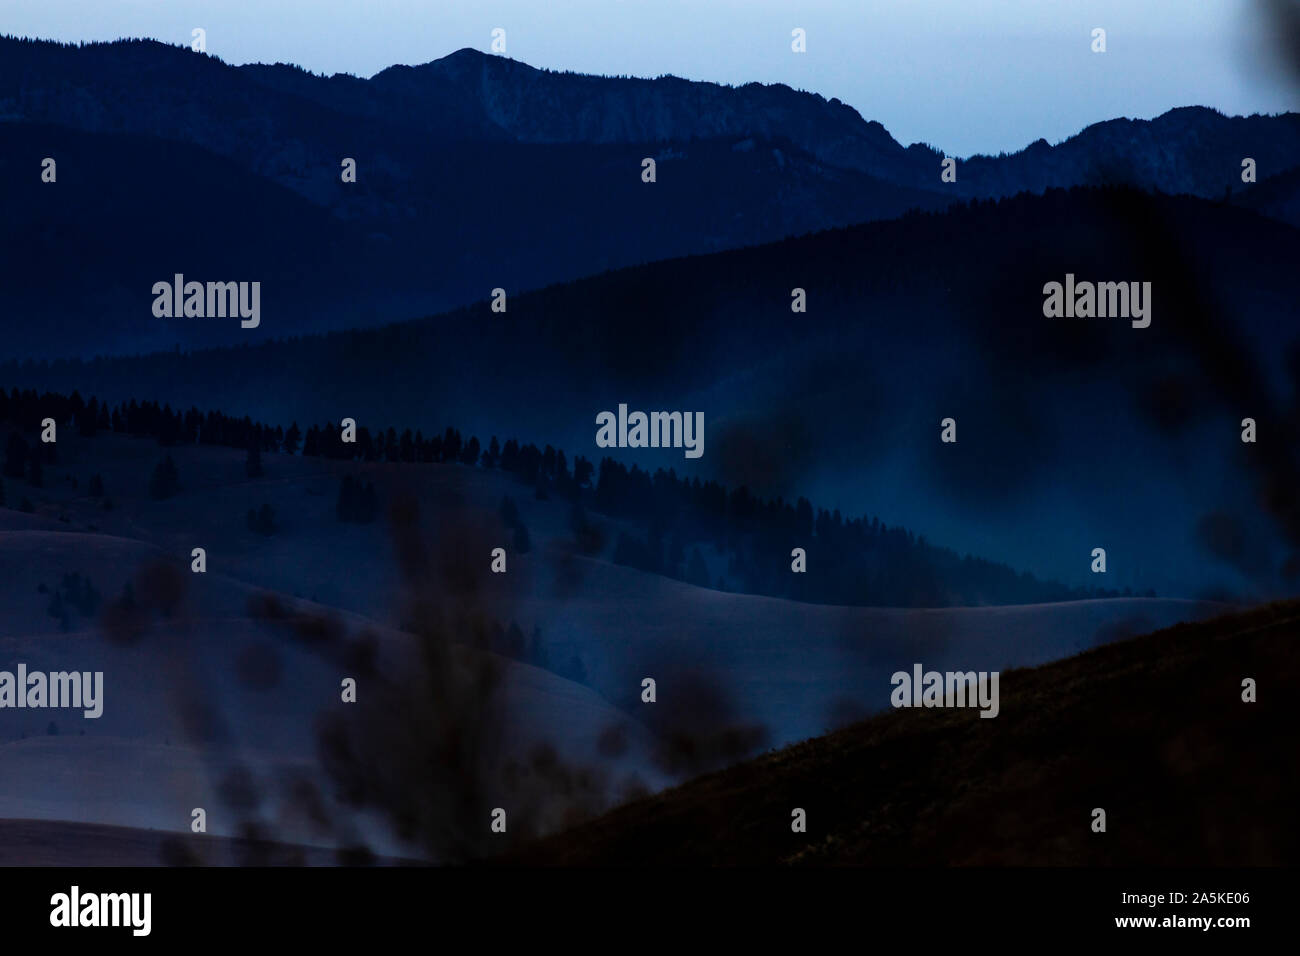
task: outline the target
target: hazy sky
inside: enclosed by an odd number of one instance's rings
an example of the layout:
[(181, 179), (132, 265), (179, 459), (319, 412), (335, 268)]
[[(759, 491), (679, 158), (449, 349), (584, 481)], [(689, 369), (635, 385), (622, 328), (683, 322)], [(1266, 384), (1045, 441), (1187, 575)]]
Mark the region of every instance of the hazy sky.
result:
[[(1055, 143), (1090, 123), (1119, 116), (1151, 117), (1179, 105), (1209, 105), (1231, 114), (1299, 109), (1300, 103), (1274, 64), (1269, 30), (1254, 0), (745, 0), (0, 0), (0, 32), (65, 40), (103, 40), (136, 35), (187, 45), (194, 26), (207, 30), (208, 52), (232, 63), (290, 61), (317, 72), (370, 76), (392, 63), (420, 64), (466, 46), (488, 50), (493, 27), (507, 30), (507, 56), (544, 68), (651, 76), (663, 73), (719, 82), (780, 82), (844, 100), (869, 119), (880, 120), (904, 145), (920, 140), (959, 155), (1017, 149), (1042, 136)], [(796, 26), (807, 31), (808, 53), (792, 54), (789, 35)], [(1090, 52), (1090, 33), (1097, 26), (1107, 30), (1107, 53)]]

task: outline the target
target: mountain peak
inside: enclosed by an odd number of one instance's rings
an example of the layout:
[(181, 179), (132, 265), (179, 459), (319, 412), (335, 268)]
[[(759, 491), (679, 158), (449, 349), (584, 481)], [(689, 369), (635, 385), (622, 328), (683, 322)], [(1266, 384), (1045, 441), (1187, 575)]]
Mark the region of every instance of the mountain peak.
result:
[(442, 57), (437, 58), (429, 63), (444, 63), (449, 65), (464, 62), (481, 62), (493, 58), (496, 54), (488, 54), (472, 47), (462, 47)]

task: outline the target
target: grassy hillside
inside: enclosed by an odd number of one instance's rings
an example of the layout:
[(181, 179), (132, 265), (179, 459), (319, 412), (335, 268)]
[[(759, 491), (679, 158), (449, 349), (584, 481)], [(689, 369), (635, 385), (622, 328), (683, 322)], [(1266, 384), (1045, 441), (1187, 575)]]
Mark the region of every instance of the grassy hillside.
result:
[[(690, 782), (676, 789), (625, 806), (595, 821), (532, 845), (511, 858), (517, 862), (555, 864), (1174, 865), (1278, 865), (1295, 860), (1300, 840), (1293, 814), (1300, 796), (1294, 700), (1300, 685), (1300, 603), (1290, 602), (1169, 629), (1097, 649), (1050, 665), (1003, 674), (1000, 716), (982, 720), (974, 710), (900, 710)], [(797, 807), (807, 810), (807, 834), (791, 833), (791, 811)], [(1241, 681), (1248, 676), (1258, 681), (1258, 703), (1243, 703)], [(1092, 810), (1107, 811), (1107, 832), (1091, 830)]]
[[(474, 599), (505, 625), (514, 619), (529, 637), (538, 627), (553, 669), (560, 672), (575, 655), (583, 661), (587, 686), (627, 714), (649, 717), (639, 700), (641, 679), (653, 675), (671, 695), (674, 685), (703, 679), (725, 693), (735, 719), (767, 726), (775, 745), (826, 732), (847, 715), (863, 715), (886, 705), (887, 687), (879, 679), (921, 655), (934, 666), (990, 669), (1043, 663), (1114, 639), (1223, 611), (1224, 605), (1192, 600), (1132, 598), (999, 607), (919, 609), (815, 605), (699, 587), (611, 563), (612, 543), (623, 523), (597, 516), (606, 545), (591, 556), (577, 550), (569, 524), (570, 505), (556, 497), (542, 502), (503, 472), (443, 464), (351, 463), (268, 454), (263, 477), (248, 479), (241, 451), (203, 446), (160, 448), (153, 442), (102, 433), (91, 440), (69, 433), (59, 441), (60, 461), (46, 470), (45, 489), (7, 479), (11, 510), (24, 495), (35, 499), (34, 515), (0, 508), (0, 566), (11, 602), (0, 635), (22, 638), (58, 628), (39, 585), (54, 586), (65, 573), (79, 573), (111, 600), (147, 561), (168, 558), (186, 568), (192, 547), (206, 547), (209, 568), (202, 582), (186, 572), (185, 612), (206, 622), (227, 619), (228, 642), (242, 635), (249, 595), (262, 588), (334, 613), (355, 633), (369, 628), (394, 643), (410, 630), (410, 610), (389, 522), (342, 523), (334, 515), (340, 475), (358, 473), (374, 483), (385, 510), (404, 493), (414, 496), (428, 540), (449, 552), (473, 583)], [(154, 502), (146, 493), (148, 473), (165, 453), (177, 461), (182, 488), (168, 500)], [(512, 495), (533, 540), (531, 553), (518, 554), (498, 515), (499, 502)], [(248, 530), (243, 516), (266, 502), (274, 508), (278, 530), (269, 537)], [(508, 574), (487, 574), (489, 552), (499, 543), (511, 550)], [(85, 489), (97, 473), (116, 506), (107, 512)], [(707, 548), (711, 579), (726, 574), (726, 560)]]

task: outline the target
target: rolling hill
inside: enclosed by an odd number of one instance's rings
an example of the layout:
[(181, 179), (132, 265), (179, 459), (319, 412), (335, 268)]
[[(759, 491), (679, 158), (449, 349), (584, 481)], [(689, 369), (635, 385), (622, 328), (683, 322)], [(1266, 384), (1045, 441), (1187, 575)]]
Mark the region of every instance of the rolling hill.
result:
[[(575, 552), (565, 502), (529, 499), (505, 474), (457, 465), (367, 465), (291, 456), (268, 456), (263, 477), (248, 479), (242, 452), (205, 446), (172, 446), (182, 489), (161, 502), (147, 494), (147, 474), (163, 452), (152, 442), (107, 433), (63, 438), (41, 489), (6, 479), (6, 494), (30, 498), (31, 512), (0, 508), (0, 568), (7, 611), (0, 625), (0, 669), (103, 671), (104, 716), (90, 721), (64, 711), (6, 710), (0, 753), (6, 776), (0, 819), (74, 822), (185, 833), (195, 806), (207, 810), (209, 834), (330, 849), (365, 844), (381, 855), (444, 861), (485, 853), (490, 809), (509, 806), (516, 838), (544, 832), (767, 745), (796, 741), (887, 705), (881, 677), (921, 652), (928, 661), (983, 668), (1036, 664), (1140, 630), (1211, 613), (1214, 605), (1166, 599), (1124, 599), (1019, 607), (918, 610), (833, 607), (719, 592), (610, 564), (607, 551), (586, 557)], [(374, 482), (390, 518), (376, 524), (348, 524), (334, 517), (339, 476), (359, 472)], [(515, 495), (534, 542), (529, 554), (512, 553), (507, 575), (488, 574), (490, 546), (508, 540), (497, 513), (503, 495)], [(551, 663), (538, 667), (493, 651), (484, 635), (509, 622), (538, 637)], [(273, 506), (277, 529), (269, 537), (246, 526), (242, 516), (265, 503)], [(661, 701), (652, 710), (638, 698), (646, 675), (657, 679)], [(357, 704), (339, 702), (343, 677), (358, 679)], [(191, 573), (191, 550), (205, 548), (206, 572)], [(113, 502), (85, 492), (96, 474)], [(561, 676), (575, 657), (585, 673), (579, 680)], [(451, 754), (442, 749), (443, 733), (460, 742)], [(442, 776), (427, 777), (430, 748)]]

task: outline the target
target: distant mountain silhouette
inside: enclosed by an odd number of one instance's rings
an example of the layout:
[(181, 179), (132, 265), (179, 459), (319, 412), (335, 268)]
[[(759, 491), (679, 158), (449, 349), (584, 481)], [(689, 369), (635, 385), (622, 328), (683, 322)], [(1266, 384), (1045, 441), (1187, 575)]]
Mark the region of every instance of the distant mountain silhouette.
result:
[(410, 147), (463, 142), (614, 145), (754, 138), (783, 141), (823, 163), (946, 195), (997, 196), (1075, 185), (1120, 182), (1212, 197), (1239, 180), (1240, 160), (1249, 155), (1259, 162), (1261, 180), (1300, 163), (1300, 115), (1229, 117), (1205, 107), (1180, 107), (1149, 121), (1120, 119), (1095, 124), (1053, 147), (1042, 139), (1011, 155), (968, 157), (955, 185), (938, 182), (940, 150), (922, 143), (903, 148), (880, 123), (865, 119), (850, 105), (780, 84), (729, 86), (665, 76), (653, 79), (597, 76), (538, 69), (508, 58), (465, 49), (419, 66), (394, 65), (367, 80), (343, 74), (324, 77), (287, 64), (232, 66), (182, 48), (144, 40), (75, 46), (0, 37), (0, 104), (6, 118), (51, 122), (86, 130), (128, 131), (185, 140), (240, 160), (256, 172), (290, 182), (320, 202), (339, 203), (339, 190), (313, 191), (301, 167), (302, 150), (326, 146), (332, 159), (345, 140), (392, 160), (409, 159)]
[[(370, 325), (486, 300), (497, 286), (511, 294), (628, 265), (731, 248), (948, 205), (960, 198), (991, 197), (1083, 184), (1120, 183), (1211, 198), (1266, 187), (1268, 178), (1300, 164), (1300, 116), (1229, 118), (1203, 108), (1176, 109), (1154, 120), (1098, 123), (1054, 148), (1041, 141), (1013, 155), (962, 160), (956, 184), (939, 182), (939, 151), (917, 144), (906, 148), (846, 104), (779, 85), (731, 87), (672, 78), (626, 79), (551, 72), (465, 49), (421, 66), (394, 66), (369, 79), (318, 76), (287, 65), (231, 67), (212, 57), (146, 40), (73, 46), (0, 37), (0, 203), (13, 210), (0, 269), (0, 308), (8, 316), (11, 355), (53, 356), (200, 346)], [(149, 312), (151, 284), (179, 271), (201, 281), (258, 280), (265, 286), (267, 320), (256, 330), (155, 319)], [(1256, 158), (1261, 182), (1248, 188), (1239, 182), (1242, 157)], [(40, 161), (48, 155), (60, 161), (57, 185), (39, 181)], [(339, 182), (343, 157), (359, 163), (356, 184)], [(642, 158), (658, 159), (658, 182), (641, 182)], [(1288, 219), (1290, 207), (1260, 203), (1258, 211)]]
[(1226, 190), (1252, 189), (1241, 181), (1243, 158), (1255, 158), (1260, 182), (1300, 165), (1300, 114), (1290, 113), (1273, 116), (1227, 117), (1207, 107), (1175, 108), (1151, 120), (1115, 119), (1092, 125), (1053, 147), (1041, 139), (1017, 152), (996, 157), (976, 156), (961, 162), (959, 181), (971, 196), (1007, 196), (1022, 191), (1041, 192), (1049, 188), (1088, 184), (1124, 184), (1171, 194), (1187, 194), (1208, 198), (1221, 198)]
[(1250, 155), (1262, 166), (1261, 179), (1300, 164), (1300, 115), (1227, 117), (1210, 108), (1178, 107), (1150, 121), (1120, 119), (1094, 124), (1054, 147), (1041, 140), (1010, 154), (964, 159), (956, 184), (939, 183), (939, 160), (946, 153), (927, 144), (900, 145), (879, 122), (866, 120), (851, 106), (779, 84), (730, 87), (667, 76), (653, 79), (603, 77), (539, 70), (511, 60), (466, 49), (419, 67), (394, 66), (373, 77), (374, 86), (440, 102), (447, 98), (474, 105), (475, 113), (516, 141), (540, 143), (630, 143), (750, 136), (785, 139), (821, 161), (913, 187), (969, 197), (995, 197), (1075, 185), (1117, 183), (1215, 198), (1229, 185), (1240, 184), (1241, 159)]
[(749, 84), (733, 87), (666, 76), (653, 79), (608, 77), (542, 70), (502, 57), (465, 49), (418, 67), (392, 66), (369, 81), (380, 89), (415, 101), (447, 97), (472, 106), (476, 115), (518, 142), (603, 144), (683, 141), (732, 137), (756, 137), (787, 140), (821, 161), (897, 182), (912, 160), (879, 122), (866, 122), (851, 106), (781, 85)]

